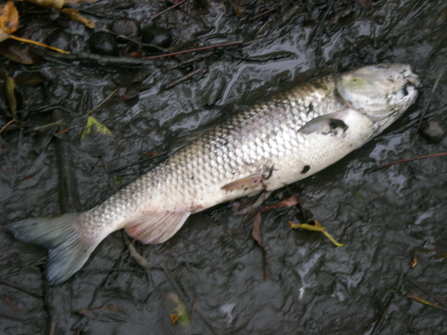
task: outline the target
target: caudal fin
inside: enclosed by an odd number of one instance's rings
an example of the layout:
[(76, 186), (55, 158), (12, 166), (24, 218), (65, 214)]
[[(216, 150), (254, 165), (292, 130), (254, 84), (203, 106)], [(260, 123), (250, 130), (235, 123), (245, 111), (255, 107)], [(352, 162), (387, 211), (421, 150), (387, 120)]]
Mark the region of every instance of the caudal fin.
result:
[(58, 284), (68, 279), (82, 267), (88, 259), (92, 252), (102, 239), (87, 239), (81, 235), (77, 228), (76, 222), (79, 218), (81, 214), (65, 214), (57, 217), (45, 218), (32, 218), (13, 223), (5, 226), (4, 229), (12, 233), (14, 237), (25, 242), (36, 244), (44, 247), (48, 249), (48, 260), (46, 268), (46, 272), (48, 280), (52, 285)]

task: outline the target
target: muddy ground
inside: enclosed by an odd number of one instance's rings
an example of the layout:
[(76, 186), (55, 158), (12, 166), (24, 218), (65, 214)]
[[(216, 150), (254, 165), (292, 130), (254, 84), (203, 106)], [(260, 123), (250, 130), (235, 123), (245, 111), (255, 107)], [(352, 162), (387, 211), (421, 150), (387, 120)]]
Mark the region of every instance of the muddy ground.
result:
[[(268, 279), (264, 279), (264, 253), (251, 236), (253, 220), (236, 214), (228, 203), (192, 216), (176, 235), (164, 245), (134, 245), (153, 267), (145, 272), (129, 254), (120, 231), (111, 235), (99, 246), (86, 266), (64, 284), (52, 288), (44, 278), (45, 250), (18, 241), (6, 232), (0, 232), (0, 334), (411, 334), (426, 335), (447, 333), (446, 305), (447, 291), (447, 157), (426, 158), (377, 169), (373, 169), (389, 162), (447, 151), (447, 140), (441, 131), (437, 144), (421, 135), (417, 124), (425, 111), (424, 123), (446, 127), (447, 75), (441, 75), (447, 63), (447, 6), (444, 0), (242, 1), (191, 0), (156, 17), (151, 17), (175, 3), (133, 0), (72, 5), (97, 24), (94, 30), (64, 17), (55, 10), (42, 9), (26, 3), (17, 3), (22, 24), (15, 35), (46, 41), (79, 56), (65, 56), (16, 42), (1, 43), (0, 67), (16, 80), (19, 103), (15, 122), (2, 130), (0, 162), (0, 225), (31, 217), (87, 210), (157, 164), (192, 133), (262, 99), (308, 79), (377, 62), (408, 62), (424, 83), (417, 101), (390, 129), (340, 161), (312, 177), (275, 193), (265, 205), (272, 205), (283, 198), (300, 195), (301, 203), (344, 247), (335, 247), (322, 233), (291, 229), (287, 221), (299, 222), (300, 206), (273, 210), (263, 215), (262, 236), (268, 255)], [(111, 54), (89, 57), (93, 51), (88, 41), (93, 32), (111, 28), (116, 19), (131, 18), (142, 27), (152, 26), (160, 40), (169, 39), (164, 53), (123, 39)], [(112, 136), (91, 134), (80, 140), (89, 114), (110, 129)], [(229, 43), (238, 44), (129, 64), (129, 59), (137, 60), (165, 53)], [(189, 325), (173, 324), (169, 314), (175, 314), (176, 300), (181, 300), (192, 317)], [(0, 129), (13, 118), (4, 90), (4, 74), (1, 79)], [(87, 114), (118, 88), (117, 92), (94, 112)], [(48, 129), (36, 128), (58, 121), (64, 122)]]

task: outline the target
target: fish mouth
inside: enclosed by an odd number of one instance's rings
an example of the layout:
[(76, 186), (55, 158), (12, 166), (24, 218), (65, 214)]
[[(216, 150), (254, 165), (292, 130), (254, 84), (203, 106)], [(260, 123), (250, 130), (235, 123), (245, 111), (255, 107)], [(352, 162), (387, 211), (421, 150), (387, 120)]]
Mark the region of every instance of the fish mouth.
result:
[(418, 93), (417, 92), (417, 88), (421, 87), (421, 82), (418, 75), (412, 72), (411, 67), (407, 65), (403, 67), (402, 75), (404, 80), (404, 84), (400, 90), (396, 92), (397, 97), (399, 98), (403, 98), (403, 99), (408, 96), (413, 96)]

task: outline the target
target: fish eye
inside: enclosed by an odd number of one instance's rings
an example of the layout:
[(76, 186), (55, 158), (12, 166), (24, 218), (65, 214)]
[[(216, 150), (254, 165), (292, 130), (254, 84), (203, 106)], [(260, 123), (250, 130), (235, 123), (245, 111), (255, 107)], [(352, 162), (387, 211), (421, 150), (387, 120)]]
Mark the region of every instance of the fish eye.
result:
[(355, 77), (351, 79), (351, 83), (357, 85), (364, 83), (364, 80), (360, 77)]
[(386, 69), (390, 67), (384, 64), (380, 64), (375, 66), (377, 67), (375, 68), (382, 69)]

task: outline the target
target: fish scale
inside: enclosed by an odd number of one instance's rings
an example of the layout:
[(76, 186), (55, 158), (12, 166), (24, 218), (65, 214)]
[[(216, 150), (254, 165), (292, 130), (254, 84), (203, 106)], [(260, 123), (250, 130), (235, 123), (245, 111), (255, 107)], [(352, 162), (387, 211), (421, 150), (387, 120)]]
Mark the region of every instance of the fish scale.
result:
[(42, 245), (50, 249), (46, 271), (49, 283), (56, 284), (67, 279), (81, 268), (97, 245), (112, 232), (125, 227), (127, 233), (145, 243), (162, 243), (175, 234), (190, 215), (223, 202), (265, 190), (271, 191), (312, 175), (340, 159), (382, 131), (402, 114), (416, 98), (419, 79), (406, 64), (381, 64), (361, 68), (347, 73), (332, 75), (298, 86), (267, 101), (234, 115), (179, 150), (159, 165), (118, 192), (103, 203), (88, 211), (76, 214), (65, 214), (58, 217), (25, 219), (5, 227), (19, 239)]

